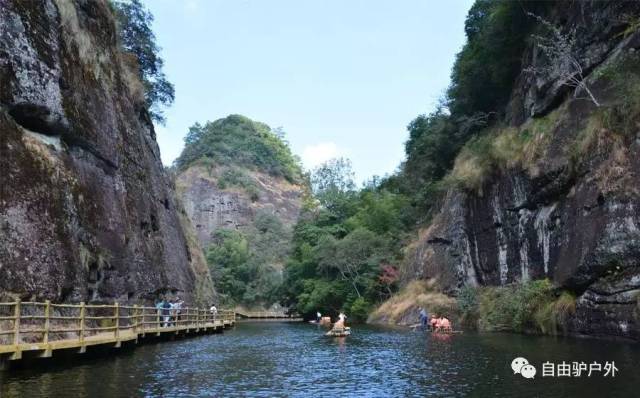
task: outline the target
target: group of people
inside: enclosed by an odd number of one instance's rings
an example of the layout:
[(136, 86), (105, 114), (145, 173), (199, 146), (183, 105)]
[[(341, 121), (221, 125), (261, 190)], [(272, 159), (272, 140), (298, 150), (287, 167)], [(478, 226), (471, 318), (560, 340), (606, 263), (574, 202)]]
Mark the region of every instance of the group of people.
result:
[(162, 327), (167, 327), (176, 325), (179, 320), (184, 301), (177, 297), (177, 298), (168, 300), (164, 298), (160, 301), (155, 306), (158, 311), (158, 315), (162, 317)]
[[(336, 322), (333, 326), (333, 328), (344, 328), (347, 317), (343, 312), (340, 312), (338, 316), (338, 320)], [(322, 325), (325, 318), (328, 320), (328, 324), (330, 324), (330, 318), (328, 317), (323, 317), (321, 312), (317, 310), (316, 315), (316, 323)]]
[(421, 325), (424, 330), (429, 330), (433, 332), (452, 332), (452, 325), (451, 321), (442, 315), (439, 318), (438, 315), (432, 315), (429, 319), (429, 316), (424, 308), (420, 308), (419, 316)]

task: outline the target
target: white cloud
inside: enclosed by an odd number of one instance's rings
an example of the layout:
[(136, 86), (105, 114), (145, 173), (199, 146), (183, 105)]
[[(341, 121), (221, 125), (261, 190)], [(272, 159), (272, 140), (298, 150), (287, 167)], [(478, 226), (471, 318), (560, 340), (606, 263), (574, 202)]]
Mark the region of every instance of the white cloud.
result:
[(303, 150), (301, 159), (304, 165), (307, 169), (311, 169), (330, 159), (346, 155), (346, 151), (340, 148), (334, 142), (324, 142), (306, 146)]

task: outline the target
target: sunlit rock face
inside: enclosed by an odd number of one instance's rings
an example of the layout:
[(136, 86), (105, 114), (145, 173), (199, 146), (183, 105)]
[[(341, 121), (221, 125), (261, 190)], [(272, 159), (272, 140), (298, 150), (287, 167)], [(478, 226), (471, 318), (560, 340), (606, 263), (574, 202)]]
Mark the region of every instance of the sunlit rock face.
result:
[(144, 106), (142, 87), (136, 76), (136, 66), (130, 55), (122, 53), (118, 45), (114, 19), (107, 1), (44, 0), (40, 1), (0, 0), (0, 296), (68, 301), (118, 301), (152, 300), (162, 293), (182, 294), (188, 301), (209, 301), (213, 293), (211, 279), (201, 256), (194, 259), (179, 219), (173, 194), (161, 163), (153, 127)]
[[(176, 179), (176, 188), (185, 209), (195, 229), (198, 238), (202, 247), (207, 248), (212, 240), (212, 234), (219, 229), (237, 229), (242, 230), (252, 225), (256, 216), (260, 212), (265, 212), (276, 215), (287, 229), (292, 229), (298, 219), (302, 203), (303, 190), (302, 186), (288, 181), (282, 177), (276, 177), (264, 172), (246, 169), (240, 166), (228, 166), (224, 168), (213, 166), (205, 166), (196, 164), (191, 166), (179, 174)], [(256, 191), (249, 194), (245, 189), (235, 186), (220, 188), (220, 179), (221, 169), (227, 169), (231, 167), (242, 171), (255, 183)]]
[[(464, 285), (503, 285), (548, 277), (558, 288), (571, 291), (577, 295), (577, 309), (568, 326), (570, 333), (621, 337), (640, 339), (640, 175), (640, 131), (633, 137), (620, 138), (614, 134), (601, 134), (588, 153), (576, 161), (571, 148), (586, 127), (589, 117), (599, 110), (592, 102), (572, 98), (568, 89), (555, 81), (543, 82), (522, 75), (518, 80), (508, 112), (514, 125), (518, 126), (531, 115), (541, 116), (553, 110), (557, 111), (541, 156), (535, 164), (493, 170), (479, 190), (450, 189), (432, 223), (409, 250), (405, 278), (436, 278), (445, 290), (453, 295)], [(581, 28), (591, 32), (583, 51), (591, 68), (611, 62), (640, 48), (640, 34), (618, 35), (604, 23), (617, 13), (640, 13), (637, 4), (616, 5), (612, 3), (582, 2), (557, 13), (558, 22), (585, 24)], [(607, 82), (590, 74), (589, 82), (603, 102), (616, 100), (615, 93), (607, 89)], [(525, 61), (536, 58), (525, 54)]]

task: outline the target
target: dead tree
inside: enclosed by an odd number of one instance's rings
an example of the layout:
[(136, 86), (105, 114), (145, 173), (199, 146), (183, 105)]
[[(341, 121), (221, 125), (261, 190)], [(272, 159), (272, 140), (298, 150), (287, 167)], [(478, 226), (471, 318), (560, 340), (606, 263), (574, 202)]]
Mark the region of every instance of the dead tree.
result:
[(581, 92), (585, 92), (590, 100), (599, 108), (600, 104), (588, 86), (585, 77), (585, 72), (578, 55), (575, 35), (570, 33), (565, 34), (556, 26), (539, 16), (529, 13), (529, 15), (535, 18), (548, 30), (549, 34), (545, 36), (537, 35), (533, 36), (537, 46), (545, 57), (547, 62), (543, 65), (533, 66), (524, 69), (525, 72), (530, 73), (538, 77), (552, 77), (556, 76), (562, 83), (562, 85), (570, 87), (574, 89), (574, 98), (579, 98), (578, 96)]

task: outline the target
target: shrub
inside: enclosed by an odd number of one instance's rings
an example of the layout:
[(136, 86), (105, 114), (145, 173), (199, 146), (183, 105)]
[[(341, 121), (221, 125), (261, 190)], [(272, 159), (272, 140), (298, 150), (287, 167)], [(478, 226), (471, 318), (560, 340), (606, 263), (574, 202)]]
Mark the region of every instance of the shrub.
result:
[(418, 307), (424, 307), (430, 315), (445, 315), (456, 325), (460, 311), (455, 299), (437, 291), (434, 281), (414, 280), (402, 288), (399, 292), (383, 303), (370, 314), (368, 322), (395, 324), (412, 324), (418, 322)]
[(547, 303), (539, 308), (534, 315), (534, 318), (537, 326), (542, 333), (549, 334), (556, 334), (563, 325), (570, 315), (575, 314), (576, 296), (569, 292), (562, 292), (558, 298)]
[(479, 329), (487, 331), (513, 331), (520, 332), (538, 328), (536, 321), (536, 314), (553, 299), (550, 280), (544, 279), (519, 284), (515, 284), (501, 287), (490, 287), (482, 289), (479, 302)]
[(477, 325), (478, 317), (478, 289), (474, 287), (466, 285), (458, 292), (457, 302), (459, 310), (461, 314), (461, 323), (468, 327), (473, 327)]
[(551, 137), (551, 133), (557, 124), (564, 107), (561, 107), (543, 117), (529, 120), (518, 128), (495, 126), (484, 131), (468, 141), (460, 152), (455, 161), (453, 170), (445, 177), (444, 182), (445, 186), (455, 186), (480, 193), (485, 182), (495, 170), (521, 167), (527, 169), (532, 176), (536, 173), (536, 163), (543, 154)]
[(217, 181), (218, 188), (225, 189), (235, 186), (242, 188), (249, 196), (252, 202), (258, 201), (260, 192), (256, 183), (253, 178), (248, 175), (243, 171), (235, 168), (231, 168), (224, 171)]
[(367, 302), (364, 298), (360, 297), (353, 301), (348, 310), (347, 314), (350, 314), (350, 317), (353, 322), (362, 322), (366, 321), (369, 312), (371, 307), (371, 304)]
[(612, 91), (615, 93), (615, 100), (610, 103), (599, 113), (604, 127), (613, 132), (625, 136), (631, 136), (637, 132), (639, 126), (640, 114), (640, 74), (637, 73), (640, 68), (640, 55), (633, 53), (623, 55), (617, 62), (612, 63), (599, 72), (599, 74), (609, 79)]
[(468, 142), (457, 157), (452, 172), (446, 176), (444, 182), (446, 186), (456, 186), (465, 189), (477, 192), (481, 194), (482, 186), (490, 175), (495, 166), (495, 161), (492, 148), (494, 137), (493, 133), (474, 138)]

